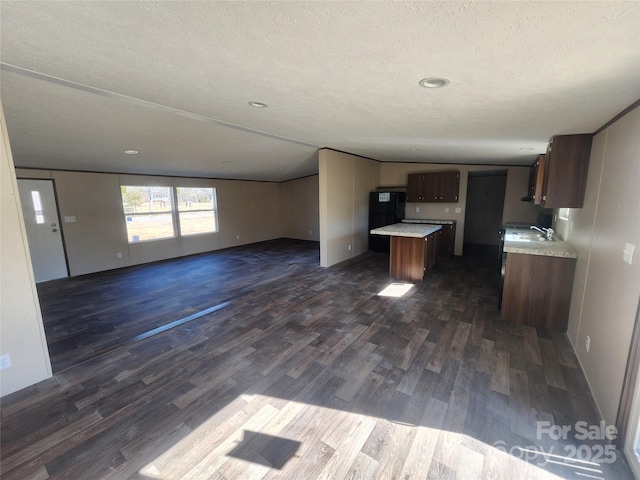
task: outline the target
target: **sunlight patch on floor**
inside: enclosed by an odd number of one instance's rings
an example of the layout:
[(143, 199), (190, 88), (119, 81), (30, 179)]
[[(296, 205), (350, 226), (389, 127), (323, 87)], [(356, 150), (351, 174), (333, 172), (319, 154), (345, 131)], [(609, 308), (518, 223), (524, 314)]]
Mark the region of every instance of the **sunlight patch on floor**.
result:
[[(147, 479), (166, 480), (178, 478), (214, 478), (218, 475), (228, 478), (345, 478), (365, 474), (370, 478), (422, 478), (431, 470), (453, 470), (461, 478), (508, 478), (514, 471), (532, 478), (553, 480), (561, 478), (518, 456), (465, 435), (440, 429), (446, 404), (434, 399), (429, 400), (422, 426), (372, 416), (256, 394), (240, 396), (208, 419), (140, 470), (139, 474)], [(399, 445), (405, 454), (397, 458)]]
[(386, 287), (376, 295), (387, 297), (395, 297), (399, 298), (405, 295), (414, 285), (410, 283), (392, 283)]

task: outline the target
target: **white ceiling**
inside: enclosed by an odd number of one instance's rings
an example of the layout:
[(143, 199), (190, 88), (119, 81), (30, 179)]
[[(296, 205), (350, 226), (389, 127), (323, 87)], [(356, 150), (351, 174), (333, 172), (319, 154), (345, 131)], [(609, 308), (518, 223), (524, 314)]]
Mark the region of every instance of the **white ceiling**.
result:
[[(280, 181), (317, 173), (317, 148), (327, 147), (383, 161), (529, 165), (553, 135), (593, 132), (640, 97), (640, 2), (607, 1), (427, 2), (267, 2), (1, 1), (0, 91), (16, 166)], [(450, 78), (452, 84), (442, 89), (424, 89), (417, 82), (430, 75)], [(266, 102), (269, 108), (250, 108), (248, 101)], [(124, 149), (137, 149), (139, 155), (125, 156)]]

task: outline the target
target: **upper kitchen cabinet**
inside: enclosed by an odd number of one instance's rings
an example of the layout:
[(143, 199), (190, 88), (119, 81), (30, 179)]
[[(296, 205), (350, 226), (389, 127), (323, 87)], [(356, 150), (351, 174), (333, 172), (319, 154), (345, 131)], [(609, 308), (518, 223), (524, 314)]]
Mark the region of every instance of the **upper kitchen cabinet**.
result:
[(592, 140), (592, 134), (554, 136), (549, 146), (546, 155), (541, 155), (532, 168), (532, 181), (536, 181), (529, 193), (533, 195), (533, 203), (546, 208), (582, 208), (584, 199)]
[(429, 172), (413, 174), (408, 174), (407, 191), (407, 202), (448, 202), (453, 203), (458, 202), (459, 196), (459, 191), (460, 173), (457, 171), (445, 171), (443, 172)]
[(547, 159), (547, 155), (540, 155), (534, 164), (531, 169), (529, 191), (529, 195), (535, 205), (541, 205), (543, 197), (544, 178), (546, 171)]

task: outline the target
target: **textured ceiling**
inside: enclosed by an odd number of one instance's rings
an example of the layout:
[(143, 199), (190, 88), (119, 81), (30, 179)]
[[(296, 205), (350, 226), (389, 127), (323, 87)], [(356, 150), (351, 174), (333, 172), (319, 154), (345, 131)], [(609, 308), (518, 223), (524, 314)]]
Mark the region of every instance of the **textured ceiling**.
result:
[[(640, 2), (240, 2), (15, 2), (1, 0), (0, 88), (15, 162), (17, 166), (283, 181), (317, 172), (316, 148), (327, 147), (385, 161), (502, 164), (530, 164), (553, 135), (593, 132), (640, 97)], [(452, 83), (444, 89), (422, 89), (417, 81), (428, 76), (446, 76)], [(261, 109), (249, 107), (248, 101), (264, 102), (270, 107)], [(123, 155), (126, 148), (140, 150), (137, 156)]]

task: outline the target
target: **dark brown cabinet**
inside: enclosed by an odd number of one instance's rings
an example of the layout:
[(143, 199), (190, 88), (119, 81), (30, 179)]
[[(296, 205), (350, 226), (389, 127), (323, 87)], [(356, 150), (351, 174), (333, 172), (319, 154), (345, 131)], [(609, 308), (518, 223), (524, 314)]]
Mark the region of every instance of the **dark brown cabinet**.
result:
[(546, 171), (547, 159), (546, 155), (540, 155), (534, 164), (531, 169), (529, 192), (529, 196), (534, 200), (532, 200), (535, 205), (542, 205), (543, 199), (544, 178)]
[(440, 231), (441, 233), (438, 239), (438, 259), (444, 259), (449, 258), (454, 255), (455, 245), (455, 224), (441, 224), (442, 228)]
[(460, 173), (456, 171), (450, 172), (438, 172), (436, 175), (436, 188), (434, 192), (434, 196), (440, 198), (433, 201), (448, 202), (458, 202), (459, 196)]
[(423, 202), (424, 200), (423, 194), (424, 189), (423, 184), (425, 180), (423, 174), (408, 174), (407, 191), (407, 202)]
[(570, 258), (512, 253), (507, 253), (505, 274), (502, 294), (501, 319), (520, 324), (562, 332), (566, 332), (568, 323), (569, 312), (576, 262), (576, 258)]
[(592, 134), (556, 136), (552, 139), (546, 155), (541, 155), (532, 167), (530, 179), (529, 195), (533, 197), (533, 204), (548, 208), (582, 208), (586, 186), (592, 139)]
[(454, 203), (458, 202), (459, 196), (459, 189), (460, 173), (456, 171), (446, 171), (444, 172), (430, 172), (411, 174), (408, 175), (407, 188), (407, 202), (445, 202)]
[(436, 265), (437, 259), (439, 231), (422, 238), (414, 237), (391, 236), (389, 272), (390, 277), (395, 279), (412, 282), (422, 282), (425, 272), (432, 269)]
[(438, 256), (438, 249), (439, 243), (441, 239), (441, 230), (439, 230), (425, 237), (425, 257), (424, 268), (425, 272), (431, 270), (436, 264)]

